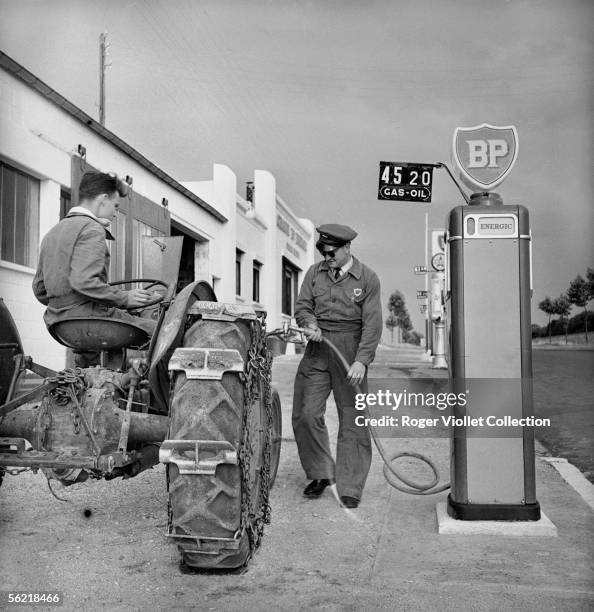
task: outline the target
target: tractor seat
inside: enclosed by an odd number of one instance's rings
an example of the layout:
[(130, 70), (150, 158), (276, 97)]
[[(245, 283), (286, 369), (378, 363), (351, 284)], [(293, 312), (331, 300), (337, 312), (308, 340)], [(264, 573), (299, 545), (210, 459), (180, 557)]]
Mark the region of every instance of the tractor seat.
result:
[(138, 349), (149, 341), (149, 333), (133, 324), (118, 320), (102, 318), (88, 318), (73, 318), (55, 323), (49, 327), (49, 332), (59, 343), (76, 351), (84, 352), (113, 351), (123, 348), (129, 348)]

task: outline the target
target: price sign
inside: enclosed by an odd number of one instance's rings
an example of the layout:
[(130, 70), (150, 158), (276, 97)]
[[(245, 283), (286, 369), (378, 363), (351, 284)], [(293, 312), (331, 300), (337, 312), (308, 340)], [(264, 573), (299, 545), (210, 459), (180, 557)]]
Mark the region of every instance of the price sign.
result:
[(427, 273), (427, 267), (424, 265), (414, 266), (414, 273), (418, 275), (424, 274)]
[(403, 162), (392, 162), (380, 161), (380, 167), (378, 191), (378, 200), (385, 200), (417, 202), (431, 202), (433, 169), (435, 165)]

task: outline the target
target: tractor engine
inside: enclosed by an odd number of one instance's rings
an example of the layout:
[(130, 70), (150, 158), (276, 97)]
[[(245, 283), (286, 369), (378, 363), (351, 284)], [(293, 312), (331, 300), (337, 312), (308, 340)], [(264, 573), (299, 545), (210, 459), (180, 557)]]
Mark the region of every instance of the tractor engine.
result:
[(142, 380), (143, 360), (135, 359), (131, 368), (126, 373), (99, 367), (68, 369), (49, 379), (51, 387), (38, 402), (25, 404), (9, 413), (2, 421), (2, 436), (25, 439), (33, 446), (27, 454), (32, 457), (39, 453), (39, 465), (48, 475), (68, 484), (84, 480), (90, 476), (97, 478), (130, 477), (158, 462), (158, 444), (166, 437), (168, 417), (148, 414), (150, 396), (147, 382)]

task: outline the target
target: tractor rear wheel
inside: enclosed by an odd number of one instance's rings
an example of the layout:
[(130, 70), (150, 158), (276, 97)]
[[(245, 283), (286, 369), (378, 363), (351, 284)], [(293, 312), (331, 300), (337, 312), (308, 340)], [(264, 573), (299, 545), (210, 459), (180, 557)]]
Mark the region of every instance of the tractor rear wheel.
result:
[[(189, 567), (209, 569), (241, 567), (247, 563), (260, 540), (264, 523), (269, 521), (268, 497), (272, 464), (275, 474), (278, 464), (278, 451), (275, 459), (272, 450), (273, 397), (269, 384), (269, 371), (256, 371), (265, 364), (270, 369), (270, 361), (249, 358), (253, 348), (252, 335), (260, 323), (241, 320), (232, 322), (200, 319), (186, 332), (183, 343), (185, 347), (225, 349), (237, 349), (246, 364), (243, 372), (225, 372), (221, 380), (201, 379), (188, 379), (183, 371), (174, 375), (170, 407), (170, 423), (169, 440), (215, 440), (229, 442), (238, 453), (238, 464), (218, 463), (214, 474), (181, 473), (176, 463), (168, 463), (169, 515), (169, 532), (177, 540), (184, 564)], [(254, 381), (246, 394), (246, 379)]]

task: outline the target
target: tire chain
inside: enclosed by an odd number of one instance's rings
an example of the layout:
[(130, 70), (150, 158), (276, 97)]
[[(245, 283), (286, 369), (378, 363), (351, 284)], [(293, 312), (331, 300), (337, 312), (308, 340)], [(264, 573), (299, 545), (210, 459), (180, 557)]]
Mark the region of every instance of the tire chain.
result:
[(71, 403), (71, 412), (75, 434), (78, 434), (80, 430), (80, 414), (81, 398), (85, 390), (85, 385), (81, 368), (68, 368), (60, 372), (54, 377), (47, 378), (47, 382), (54, 383), (59, 385), (49, 392), (51, 400), (57, 405), (64, 406), (70, 401)]
[[(272, 411), (272, 394), (271, 377), (272, 355), (266, 345), (265, 312), (249, 325), (251, 339), (245, 371), (241, 376), (244, 390), (244, 408), (242, 420), (242, 436), (239, 452), (239, 459), (242, 477), (241, 490), (241, 512), (240, 533), (246, 530), (249, 538), (250, 552), (245, 562), (246, 566), (253, 553), (259, 546), (263, 535), (264, 525), (270, 523), (271, 509), (269, 502), (270, 482), (270, 470), (273, 420)], [(263, 454), (264, 459), (261, 468), (259, 493), (262, 500), (262, 507), (252, 510), (252, 493), (250, 485), (250, 474), (252, 445), (250, 426), (254, 400), (261, 384), (266, 414), (266, 424)]]

